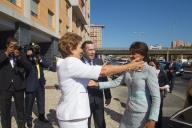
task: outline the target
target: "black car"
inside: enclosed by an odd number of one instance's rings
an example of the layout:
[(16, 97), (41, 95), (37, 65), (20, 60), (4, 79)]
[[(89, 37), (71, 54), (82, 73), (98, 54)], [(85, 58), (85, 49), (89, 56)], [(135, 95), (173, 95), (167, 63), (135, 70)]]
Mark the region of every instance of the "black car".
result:
[(172, 116), (171, 117), (169, 121), (169, 128), (192, 128), (192, 106), (185, 108), (177, 112)]

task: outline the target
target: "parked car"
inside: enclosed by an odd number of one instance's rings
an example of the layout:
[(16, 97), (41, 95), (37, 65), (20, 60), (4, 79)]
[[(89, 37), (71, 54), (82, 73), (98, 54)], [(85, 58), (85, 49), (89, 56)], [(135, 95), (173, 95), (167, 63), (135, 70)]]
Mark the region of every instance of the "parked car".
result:
[(177, 67), (176, 76), (180, 76), (183, 75), (184, 71), (182, 64), (178, 63), (177, 62)]
[(172, 115), (170, 119), (169, 120), (168, 127), (171, 128), (192, 128), (192, 106), (190, 106), (188, 107), (183, 109), (179, 111)]
[(183, 62), (182, 65), (184, 67), (191, 67), (192, 66), (192, 62), (188, 61), (187, 62)]

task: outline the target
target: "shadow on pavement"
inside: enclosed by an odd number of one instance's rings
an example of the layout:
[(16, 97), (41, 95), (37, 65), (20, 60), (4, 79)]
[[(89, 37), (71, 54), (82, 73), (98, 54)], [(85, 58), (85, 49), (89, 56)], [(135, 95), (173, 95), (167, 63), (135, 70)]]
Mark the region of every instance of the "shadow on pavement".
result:
[[(33, 125), (34, 127), (32, 128), (55, 128), (52, 126), (56, 126), (59, 127), (58, 122), (56, 116), (56, 111), (55, 109), (51, 109), (50, 108), (49, 113), (46, 114), (47, 119), (51, 122), (47, 123), (44, 123), (38, 120), (37, 115), (38, 117), (38, 111), (37, 106), (35, 101), (33, 108), (33, 112), (35, 115), (36, 116), (32, 118), (36, 118), (33, 120)], [(16, 111), (14, 101), (12, 101), (11, 116), (12, 116), (16, 119), (14, 120), (17, 120), (16, 113)], [(0, 127), (1, 128), (1, 124)]]
[(39, 119), (35, 119), (33, 122), (34, 124), (34, 128), (55, 128), (52, 126), (58, 126), (59, 128), (58, 122), (56, 116), (56, 110), (54, 109), (50, 109), (48, 114), (47, 115), (47, 119), (51, 122), (47, 123), (44, 123), (40, 121), (37, 120)]
[(126, 108), (126, 103), (120, 101), (120, 99), (116, 98), (112, 98), (115, 100), (120, 102), (121, 106), (121, 107)]
[(58, 121), (56, 115), (56, 110), (54, 109), (50, 109), (48, 114), (47, 115), (48, 120), (54, 125), (55, 125), (59, 126)]
[(119, 123), (120, 123), (122, 115), (123, 114), (118, 113), (115, 111), (109, 108), (105, 108), (105, 113), (106, 111), (107, 115), (110, 115), (111, 119)]

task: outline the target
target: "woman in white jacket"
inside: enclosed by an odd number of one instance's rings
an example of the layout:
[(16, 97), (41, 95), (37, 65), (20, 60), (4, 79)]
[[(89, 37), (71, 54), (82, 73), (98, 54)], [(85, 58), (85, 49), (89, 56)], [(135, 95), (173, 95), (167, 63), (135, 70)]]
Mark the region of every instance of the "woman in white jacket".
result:
[(130, 70), (130, 69), (134, 70), (138, 70), (144, 66), (142, 61), (138, 62), (137, 63), (138, 59), (129, 64), (118, 66), (109, 65), (101, 66), (94, 65), (94, 66), (87, 65), (83, 63), (80, 59), (80, 57), (82, 50), (81, 48), (82, 38), (78, 35), (74, 33), (66, 33), (60, 40), (59, 44), (58, 45), (59, 50), (63, 58), (58, 60), (57, 65), (57, 72), (62, 95), (61, 96), (60, 101), (57, 107), (57, 117), (61, 128), (88, 128), (87, 124), (88, 118), (90, 115), (90, 111), (88, 95), (87, 90), (87, 84), (90, 79), (94, 79), (97, 80), (99, 76), (105, 76), (113, 74), (119, 73)]

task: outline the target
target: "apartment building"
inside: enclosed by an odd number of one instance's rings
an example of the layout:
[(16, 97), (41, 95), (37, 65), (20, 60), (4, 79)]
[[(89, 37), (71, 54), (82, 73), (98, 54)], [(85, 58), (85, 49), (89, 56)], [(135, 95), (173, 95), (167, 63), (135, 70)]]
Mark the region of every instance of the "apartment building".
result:
[(103, 25), (91, 25), (90, 28), (90, 36), (91, 40), (95, 43), (96, 48), (102, 48), (102, 31), (104, 27)]
[(44, 54), (51, 64), (55, 58), (58, 54), (57, 45), (60, 38), (64, 33), (69, 32), (74, 32), (80, 35), (85, 39), (89, 39), (90, 14), (90, 0), (0, 0), (0, 49), (3, 49), (5, 46), (5, 41), (7, 37), (12, 36), (18, 39), (20, 45), (23, 46), (28, 44), (31, 42), (37, 42), (41, 46), (42, 54)]

